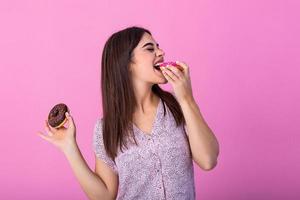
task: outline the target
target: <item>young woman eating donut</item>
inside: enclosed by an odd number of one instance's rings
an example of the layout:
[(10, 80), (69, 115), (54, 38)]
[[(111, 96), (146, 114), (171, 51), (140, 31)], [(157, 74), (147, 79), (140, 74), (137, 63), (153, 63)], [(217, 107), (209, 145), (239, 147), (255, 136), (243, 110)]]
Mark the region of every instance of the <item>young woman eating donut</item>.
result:
[[(55, 145), (64, 153), (70, 164), (75, 175), (88, 198), (93, 200), (100, 199), (106, 200), (117, 199), (127, 200), (138, 199), (149, 199), (156, 200), (167, 199), (190, 200), (195, 199), (195, 193), (193, 161), (203, 170), (211, 170), (216, 166), (219, 149), (218, 141), (204, 119), (193, 97), (188, 64), (176, 61), (177, 66), (169, 66), (157, 67), (158, 64), (164, 62), (164, 52), (148, 30), (141, 27), (129, 27), (113, 34), (107, 41), (103, 50), (101, 66), (101, 80), (103, 116), (97, 119), (94, 127), (93, 140), (93, 149), (95, 153), (95, 170), (90, 169), (83, 157), (76, 142), (76, 128), (74, 120), (70, 114), (66, 113), (69, 126), (57, 129), (50, 127), (46, 121), (46, 134), (38, 133), (41, 137)], [(174, 92), (164, 91), (158, 84), (171, 83)]]

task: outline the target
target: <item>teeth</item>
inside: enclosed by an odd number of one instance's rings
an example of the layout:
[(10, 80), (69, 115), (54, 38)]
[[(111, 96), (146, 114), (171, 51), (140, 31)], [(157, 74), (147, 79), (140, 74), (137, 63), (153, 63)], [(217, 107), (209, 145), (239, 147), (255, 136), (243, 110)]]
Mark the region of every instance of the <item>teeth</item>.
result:
[(154, 68), (158, 70), (160, 70), (161, 63), (162, 64), (165, 62), (159, 62), (155, 64), (154, 63)]

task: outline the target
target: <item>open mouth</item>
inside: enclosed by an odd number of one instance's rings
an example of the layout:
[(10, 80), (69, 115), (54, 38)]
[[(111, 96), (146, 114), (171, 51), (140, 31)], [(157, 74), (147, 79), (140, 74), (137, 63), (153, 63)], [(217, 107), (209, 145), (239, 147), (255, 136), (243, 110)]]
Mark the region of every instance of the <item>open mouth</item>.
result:
[(160, 70), (160, 69), (159, 65), (154, 65), (154, 67), (156, 70)]
[(160, 70), (160, 64), (158, 63), (154, 65), (154, 67), (156, 70)]

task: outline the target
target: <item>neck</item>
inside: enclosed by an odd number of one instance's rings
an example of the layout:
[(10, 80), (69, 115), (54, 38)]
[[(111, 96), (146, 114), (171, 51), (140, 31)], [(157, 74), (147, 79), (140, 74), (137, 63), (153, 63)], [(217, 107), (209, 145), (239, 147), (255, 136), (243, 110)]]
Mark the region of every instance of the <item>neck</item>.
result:
[(135, 112), (142, 113), (144, 114), (148, 112), (147, 111), (153, 110), (154, 107), (155, 109), (158, 101), (159, 101), (159, 97), (156, 96), (153, 92), (151, 88), (152, 88), (152, 85), (138, 84), (140, 86), (136, 87), (135, 88), (135, 96), (137, 104), (136, 109), (135, 107)]

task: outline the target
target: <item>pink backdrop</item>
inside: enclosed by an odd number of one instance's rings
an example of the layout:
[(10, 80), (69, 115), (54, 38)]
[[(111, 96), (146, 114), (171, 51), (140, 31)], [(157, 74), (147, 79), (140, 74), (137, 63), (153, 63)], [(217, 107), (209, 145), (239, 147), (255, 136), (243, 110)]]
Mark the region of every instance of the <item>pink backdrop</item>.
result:
[[(220, 154), (217, 167), (213, 171), (205, 172), (195, 165), (196, 196), (200, 200), (223, 199), (237, 200), (288, 199), (300, 199), (299, 185), (300, 171), (299, 119), (300, 113), (299, 102), (300, 48), (299, 1), (281, 0), (179, 1), (127, 1), (29, 0), (0, 1), (0, 74), (1, 110), (0, 115), (2, 136), (0, 142), (1, 161), (0, 168), (0, 199), (67, 199), (78, 200), (87, 199), (76, 180), (63, 154), (34, 133), (38, 130), (43, 130), (43, 123), (51, 107), (58, 102), (64, 102), (69, 105), (77, 126), (77, 139), (82, 152), (90, 167), (94, 169), (94, 159), (91, 145), (93, 128), (97, 117), (101, 114), (100, 83), (100, 61), (103, 45), (109, 35), (116, 31), (132, 25), (142, 26), (151, 30), (154, 36), (166, 53), (166, 60), (182, 60), (189, 64), (194, 94), (202, 113), (220, 142)], [(166, 89), (171, 89), (170, 84), (162, 86)]]

